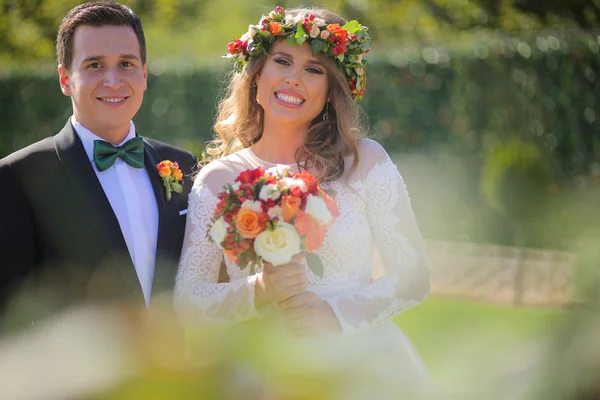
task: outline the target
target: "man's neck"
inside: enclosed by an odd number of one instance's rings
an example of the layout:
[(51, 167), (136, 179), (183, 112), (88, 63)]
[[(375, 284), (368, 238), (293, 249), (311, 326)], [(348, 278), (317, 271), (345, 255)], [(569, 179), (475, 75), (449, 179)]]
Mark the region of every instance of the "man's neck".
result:
[(87, 123), (74, 116), (75, 120), (81, 125), (100, 138), (110, 143), (115, 146), (119, 145), (125, 140), (129, 133), (130, 127), (130, 123), (125, 127), (120, 128), (110, 127), (95, 126)]

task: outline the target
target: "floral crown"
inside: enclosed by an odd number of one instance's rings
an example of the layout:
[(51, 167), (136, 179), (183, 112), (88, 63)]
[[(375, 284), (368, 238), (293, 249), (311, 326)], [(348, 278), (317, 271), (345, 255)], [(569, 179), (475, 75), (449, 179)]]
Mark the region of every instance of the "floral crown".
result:
[(366, 76), (363, 70), (367, 62), (362, 56), (370, 51), (370, 38), (367, 27), (363, 26), (355, 20), (350, 21), (342, 26), (338, 24), (329, 24), (312, 14), (292, 16), (285, 14), (283, 7), (279, 6), (267, 16), (262, 17), (258, 25), (250, 25), (248, 32), (228, 44), (228, 53), (225, 57), (232, 61), (236, 70), (240, 72), (251, 57), (257, 57), (263, 54), (267, 54), (268, 48), (278, 37), (286, 37), (289, 45), (297, 44), (302, 45), (306, 40), (310, 42), (313, 56), (320, 52), (333, 58), (348, 80), (353, 99), (358, 103), (362, 100), (363, 95), (366, 90)]

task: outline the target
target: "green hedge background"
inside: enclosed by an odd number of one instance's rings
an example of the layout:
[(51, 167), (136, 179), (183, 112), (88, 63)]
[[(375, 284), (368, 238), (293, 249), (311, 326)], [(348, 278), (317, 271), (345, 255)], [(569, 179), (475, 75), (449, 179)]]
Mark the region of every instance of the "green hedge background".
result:
[[(454, 51), (445, 47), (405, 48), (382, 47), (373, 52), (386, 56), (372, 60), (368, 70), (368, 91), (363, 105), (370, 136), (382, 143), (397, 163), (409, 187), (415, 209), (425, 237), (435, 239), (523, 245), (563, 249), (584, 224), (594, 220), (596, 212), (581, 205), (597, 190), (600, 172), (600, 80), (599, 36), (585, 35), (564, 39), (549, 35), (520, 40), (515, 38), (477, 43), (467, 50)], [(205, 142), (210, 139), (216, 104), (228, 67), (224, 62), (221, 66), (194, 68), (151, 68), (144, 104), (135, 119), (137, 130), (144, 135), (172, 143), (200, 154)], [(70, 114), (70, 100), (61, 94), (55, 74), (20, 73), (14, 71), (0, 79), (0, 157), (60, 130)], [(518, 161), (529, 151), (535, 153), (531, 162)], [(507, 157), (498, 153), (511, 142)]]

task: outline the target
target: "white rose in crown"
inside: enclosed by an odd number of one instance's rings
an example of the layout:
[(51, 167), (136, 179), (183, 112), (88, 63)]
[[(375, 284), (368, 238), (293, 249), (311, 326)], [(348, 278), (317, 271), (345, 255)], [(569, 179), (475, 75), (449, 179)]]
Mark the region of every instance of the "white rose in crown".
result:
[(209, 230), (209, 234), (214, 241), (220, 246), (224, 240), (227, 234), (227, 230), (230, 225), (225, 221), (223, 217), (222, 217), (217, 220)]
[(279, 222), (274, 230), (267, 229), (261, 233), (255, 238), (254, 245), (254, 249), (257, 255), (265, 261), (269, 262), (274, 265), (279, 265), (287, 263), (291, 260), (294, 255), (300, 252), (301, 239), (293, 225), (283, 222)]
[(320, 34), (320, 29), (317, 25), (313, 25), (310, 30), (309, 35), (312, 38), (317, 38)]
[(307, 198), (307, 200), (305, 212), (311, 216), (314, 219), (323, 224), (329, 224), (333, 220), (333, 216), (329, 210), (323, 198), (319, 196), (309, 195)]
[(273, 200), (277, 200), (281, 195), (279, 188), (276, 184), (265, 184), (261, 189), (259, 194), (259, 198), (264, 201), (266, 201), (270, 199)]

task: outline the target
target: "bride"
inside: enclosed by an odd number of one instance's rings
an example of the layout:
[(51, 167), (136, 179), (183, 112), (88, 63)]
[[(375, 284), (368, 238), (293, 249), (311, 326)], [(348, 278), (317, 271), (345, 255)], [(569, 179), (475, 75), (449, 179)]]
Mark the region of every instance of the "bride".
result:
[[(175, 290), (176, 309), (184, 327), (223, 325), (256, 319), (267, 320), (276, 315), (295, 339), (286, 343), (284, 358), (288, 367), (303, 357), (339, 376), (349, 376), (338, 395), (343, 398), (403, 398), (402, 393), (428, 386), (428, 374), (417, 352), (391, 318), (423, 301), (429, 293), (429, 273), (422, 240), (402, 177), (383, 148), (373, 140), (362, 137), (357, 104), (363, 97), (366, 85), (363, 56), (369, 49), (369, 30), (355, 21), (347, 23), (336, 14), (322, 9), (283, 9), (278, 7), (239, 39), (229, 44), (229, 57), (235, 64), (226, 95), (220, 103), (215, 128), (218, 135), (208, 146), (203, 158), (203, 167), (196, 178), (190, 196), (186, 230)], [(284, 266), (256, 266), (254, 275), (225, 258), (218, 245), (209, 241), (207, 234), (217, 202), (217, 196), (225, 183), (232, 183), (241, 171), (259, 167), (266, 168), (288, 165), (293, 173), (305, 169), (317, 176), (323, 189), (335, 199), (341, 214), (329, 229), (322, 247), (316, 251), (324, 265), (323, 277), (313, 274), (300, 254)], [(384, 273), (373, 280), (373, 252), (375, 247), (381, 256)], [(229, 282), (219, 282), (220, 265), (225, 260)], [(282, 368), (272, 367), (272, 373), (280, 372)]]

